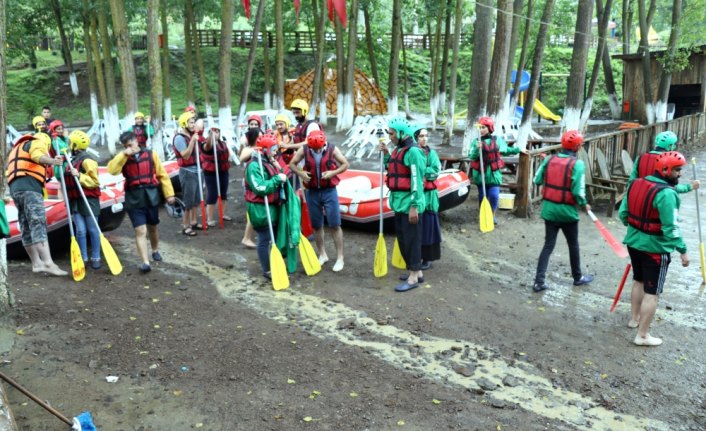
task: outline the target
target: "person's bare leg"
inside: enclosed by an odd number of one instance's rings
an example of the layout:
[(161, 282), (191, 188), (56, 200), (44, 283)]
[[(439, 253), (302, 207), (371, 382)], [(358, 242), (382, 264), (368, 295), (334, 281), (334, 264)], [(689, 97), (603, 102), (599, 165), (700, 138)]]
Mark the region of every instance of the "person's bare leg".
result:
[(253, 239), (254, 234), (255, 236), (255, 232), (253, 227), (249, 220), (247, 220), (243, 238), (241, 242), (244, 245), (249, 248), (255, 248), (256, 244), (254, 240)]
[(149, 261), (147, 247), (147, 229), (145, 225), (142, 225), (135, 228), (136, 244), (138, 253), (143, 263), (149, 265)]
[(25, 246), (24, 247), (32, 263), (32, 268), (33, 272), (40, 272), (44, 269), (45, 265), (40, 258), (39, 253), (34, 244), (33, 245)]
[(316, 249), (320, 261), (325, 260), (323, 261), (328, 261), (328, 257), (325, 249), (324, 240), (324, 230), (323, 226), (313, 232), (314, 234)]
[(656, 311), (658, 300), (658, 296), (650, 294), (645, 294), (642, 301), (642, 305), (640, 311), (640, 323), (638, 331), (638, 336), (645, 338), (648, 336), (650, 326)]
[(158, 229), (156, 225), (147, 225), (147, 232), (149, 236), (151, 248), (153, 253), (158, 252), (159, 242), (159, 233)]
[(47, 241), (43, 241), (43, 242), (35, 244), (33, 246), (37, 252), (39, 257), (41, 261), (44, 265), (43, 271), (55, 275), (59, 276), (63, 276), (68, 274), (67, 272), (62, 270), (53, 262), (50, 251), (49, 244)]
[(336, 227), (332, 228), (332, 238), (333, 236), (337, 256), (336, 261), (332, 269), (335, 273), (343, 270), (344, 266), (343, 245), (343, 236), (341, 226)]
[(213, 204), (207, 204), (206, 208), (207, 210), (207, 219), (209, 222), (214, 221), (216, 221), (215, 217), (214, 219), (215, 206), (217, 205)]
[(640, 321), (640, 315), (642, 304), (643, 298), (645, 297), (643, 283), (634, 280), (631, 295), (631, 319), (628, 325), (633, 328), (637, 327)]

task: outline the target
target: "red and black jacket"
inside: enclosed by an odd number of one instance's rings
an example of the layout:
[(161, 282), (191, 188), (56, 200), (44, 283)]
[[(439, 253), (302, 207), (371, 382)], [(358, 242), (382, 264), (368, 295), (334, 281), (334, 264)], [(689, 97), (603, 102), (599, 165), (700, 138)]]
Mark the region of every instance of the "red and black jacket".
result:
[(648, 176), (654, 175), (656, 168), (656, 161), (660, 154), (654, 154), (649, 152), (640, 156), (638, 162), (638, 178), (644, 178)]
[(191, 137), (183, 133), (179, 133), (174, 136), (173, 143), (173, 149), (177, 159), (178, 166), (183, 167), (192, 166), (197, 164), (195, 155), (195, 151), (192, 151), (191, 155), (187, 158), (183, 157), (176, 147), (175, 142), (178, 136), (182, 136), (186, 139), (187, 145), (191, 139)]
[(575, 156), (567, 157), (551, 156), (545, 167), (545, 172), (544, 185), (542, 194), (544, 199), (556, 203), (572, 205), (576, 205), (575, 199), (572, 193), (572, 179), (573, 169), (577, 160)]
[(123, 167), (122, 172), (125, 179), (125, 190), (147, 187), (155, 187), (160, 184), (156, 175), (152, 153), (151, 151), (145, 149), (133, 156), (128, 157), (127, 161)]
[[(436, 180), (429, 180), (425, 178), (424, 179), (424, 190), (432, 190), (437, 189), (437, 187)], [(427, 157), (427, 164), (428, 162), (428, 158), (430, 151), (431, 150), (429, 146), (427, 146), (422, 149)]]
[(305, 142), (307, 137), (307, 130), (310, 124), (314, 123), (314, 120), (306, 120), (302, 123), (299, 123), (296, 125), (292, 134), (293, 140), (294, 143), (298, 143)]
[[(264, 197), (255, 193), (251, 188), (247, 180), (245, 182), (245, 194), (246, 202), (264, 204), (265, 202)], [(268, 179), (274, 177), (279, 173), (277, 168), (270, 163), (268, 163), (263, 160), (262, 168), (268, 175)], [(278, 204), (280, 200), (280, 195), (278, 191), (275, 191), (266, 196), (269, 204)], [(254, 156), (246, 167), (246, 172), (250, 163), (259, 163)]]
[[(81, 198), (78, 186), (78, 179), (73, 177), (67, 169), (64, 175), (65, 184), (68, 198), (71, 200), (79, 200)], [(72, 160), (72, 167), (76, 169), (80, 173), (85, 173), (85, 169), (83, 169), (82, 164), (90, 156), (84, 151), (77, 153)], [(87, 188), (82, 186), (84, 193), (87, 198), (99, 198), (101, 194), (100, 187)]]
[[(200, 158), (201, 166), (204, 172), (215, 174), (216, 166), (216, 162), (213, 151), (213, 148), (208, 152), (204, 150), (204, 144), (200, 142)], [(218, 170), (221, 172), (230, 170), (229, 152), (225, 142), (220, 141), (215, 144), (218, 158)]]
[[(328, 179), (321, 179), (317, 174), (317, 166), (313, 151), (306, 144), (304, 147), (305, 161), (304, 168), (310, 175), (310, 179), (307, 188), (312, 189), (322, 189), (336, 187), (340, 181), (338, 175)], [(339, 167), (333, 155), (336, 147), (332, 144), (326, 144), (321, 156), (319, 172), (330, 171), (337, 169)]]
[(407, 144), (401, 147), (397, 147), (392, 153), (388, 163), (388, 171), (386, 181), (389, 191), (411, 191), (411, 169), (404, 164), (404, 157), (407, 151), (411, 148), (412, 144), (408, 142)]
[(662, 235), (662, 226), (658, 211), (653, 205), (656, 195), (662, 190), (671, 186), (666, 184), (653, 182), (643, 178), (639, 178), (631, 183), (628, 193), (628, 224), (642, 232), (652, 235)]
[(147, 125), (133, 125), (132, 132), (133, 132), (138, 143), (142, 147), (146, 147), (147, 142), (148, 138), (147, 131)]
[[(497, 171), (505, 166), (504, 162), (501, 157), (496, 136), (491, 136), (489, 144), (483, 143), (480, 157), (483, 157), (483, 164), (484, 168), (490, 167), (492, 171)], [(480, 160), (471, 161), (471, 166), (474, 170), (481, 171)], [(486, 141), (483, 138), (482, 141)]]

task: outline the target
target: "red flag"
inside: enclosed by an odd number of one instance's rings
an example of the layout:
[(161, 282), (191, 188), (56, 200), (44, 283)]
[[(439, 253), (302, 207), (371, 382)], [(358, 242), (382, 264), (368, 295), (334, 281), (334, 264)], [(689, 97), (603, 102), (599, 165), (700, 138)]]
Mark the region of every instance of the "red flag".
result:
[(249, 19), (250, 19), (250, 0), (242, 0), (242, 4), (244, 8), (246, 17)]
[(346, 0), (333, 0), (333, 2), (334, 8), (338, 17), (344, 28), (346, 28), (347, 22)]
[(296, 19), (297, 25), (299, 22), (299, 18), (300, 4), (300, 0), (294, 0), (294, 6), (296, 14)]
[(334, 7), (333, 0), (327, 0), (328, 13), (329, 19), (333, 25), (334, 13)]

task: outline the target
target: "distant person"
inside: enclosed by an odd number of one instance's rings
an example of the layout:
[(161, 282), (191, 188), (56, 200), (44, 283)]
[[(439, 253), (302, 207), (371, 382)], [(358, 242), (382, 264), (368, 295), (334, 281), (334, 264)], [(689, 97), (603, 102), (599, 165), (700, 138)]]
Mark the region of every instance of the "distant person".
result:
[(144, 113), (137, 111), (134, 116), (135, 124), (127, 130), (135, 134), (138, 144), (142, 147), (147, 147), (148, 141), (153, 137), (155, 132), (153, 127), (150, 123), (149, 117), (145, 117)]
[(62, 156), (49, 157), (50, 138), (45, 134), (40, 133), (36, 135), (24, 135), (15, 142), (7, 158), (7, 167), (6, 174), (11, 196), (18, 211), (18, 223), (21, 233), (22, 243), (32, 263), (32, 272), (44, 272), (58, 276), (66, 276), (67, 272), (60, 269), (52, 259), (49, 246), (47, 232), (47, 223), (44, 204), (43, 189), (47, 174), (45, 165), (61, 166), (63, 160)]
[[(220, 129), (216, 127), (211, 127), (208, 137), (206, 136), (200, 148), (200, 159), (207, 190), (207, 197), (206, 201), (207, 209), (207, 223), (209, 227), (215, 227), (218, 216), (217, 202), (219, 197), (218, 193), (220, 187), (220, 196), (224, 213), (226, 210), (230, 163), (228, 147), (225, 140), (221, 138)], [(230, 216), (223, 214), (223, 220), (228, 221), (233, 220)], [(216, 147), (217, 159), (214, 155), (214, 143)], [(215, 174), (217, 169), (218, 175)]]
[(430, 148), (428, 141), (429, 133), (427, 129), (420, 126), (416, 126), (413, 132), (413, 136), (419, 147), (424, 152), (426, 159), (426, 168), (424, 172), (424, 183), (425, 209), (422, 218), (422, 246), (421, 253), (422, 259), (421, 270), (427, 270), (432, 268), (432, 261), (440, 260), (441, 254), (441, 242), (442, 242), (440, 221), (439, 216), (439, 200), (436, 182), (441, 170), (441, 163), (438, 155), (436, 151)]
[(196, 160), (196, 147), (199, 138), (195, 124), (195, 117), (193, 112), (187, 111), (180, 115), (178, 122), (180, 129), (173, 139), (173, 146), (179, 168), (179, 178), (182, 191), (182, 200), (185, 208), (184, 213), (182, 234), (189, 236), (197, 236), (197, 230), (204, 228), (197, 221), (197, 210), (200, 203), (200, 198), (199, 187), (203, 187), (199, 182), (197, 161)]
[(49, 134), (49, 128), (44, 117), (42, 116), (35, 116), (32, 121), (33, 129), (34, 129), (34, 133), (42, 133)]
[[(306, 145), (297, 150), (288, 167), (299, 177), (306, 188), (306, 201), (308, 206), (311, 225), (314, 230), (315, 241), (320, 264), (326, 263), (329, 259), (326, 252), (324, 241), (324, 214), (333, 237), (337, 256), (335, 264), (332, 268), (333, 272), (339, 272), (344, 269), (343, 236), (341, 225), (340, 206), (336, 187), (340, 181), (338, 175), (348, 170), (349, 163), (338, 148), (333, 144), (328, 142), (323, 131), (317, 130), (308, 135)], [(303, 169), (298, 166), (302, 159), (304, 162)]]
[[(51, 141), (51, 146), (49, 152), (50, 156), (62, 155), (66, 152), (70, 151), (70, 148), (68, 134), (62, 122), (58, 120), (54, 120), (49, 126)], [(63, 167), (54, 167), (54, 176), (58, 181), (60, 177), (60, 172), (68, 166), (65, 161)]]
[[(670, 131), (660, 132), (655, 138), (654, 145), (654, 150), (648, 152), (637, 157), (633, 166), (633, 169), (628, 180), (628, 184), (638, 178), (644, 178), (654, 174), (655, 170), (656, 162), (660, 155), (669, 151), (675, 151), (678, 138), (676, 134)], [(685, 184), (676, 184), (674, 188), (679, 193), (686, 193), (699, 188), (700, 184), (698, 180), (693, 180), (689, 183)]]
[(293, 133), (294, 139), (294, 143), (300, 143), (305, 142), (308, 135), (314, 131), (322, 129), (315, 120), (307, 120), (306, 117), (309, 111), (309, 106), (307, 102), (302, 99), (295, 99), (291, 104), (290, 108), (297, 122)]
[(675, 151), (667, 151), (657, 157), (654, 174), (639, 178), (628, 185), (627, 198), (622, 201), (619, 213), (620, 220), (628, 227), (624, 242), (627, 246), (631, 261), (634, 281), (631, 297), (631, 319), (627, 325), (631, 328), (639, 328), (633, 344), (644, 346), (657, 346), (662, 344), (662, 339), (649, 335), (649, 329), (655, 313), (659, 297), (662, 292), (671, 258), (671, 253), (676, 249), (680, 254), (682, 266), (687, 267), (689, 263), (686, 247), (678, 221), (679, 216), (680, 198), (675, 189), (686, 161), (683, 155)]
[(42, 116), (47, 126), (51, 124), (54, 120), (51, 116), (51, 109), (48, 105), (44, 105), (42, 109)]
[(548, 289), (545, 279), (550, 256), (554, 249), (559, 230), (563, 232), (569, 247), (569, 257), (574, 286), (589, 284), (594, 278), (593, 274), (582, 274), (580, 259), (579, 238), (579, 216), (577, 207), (587, 212), (592, 208), (586, 201), (585, 186), (585, 166), (582, 160), (577, 159), (576, 155), (584, 141), (583, 135), (574, 129), (564, 133), (561, 139), (562, 151), (545, 159), (540, 166), (534, 178), (534, 184), (543, 185), (542, 192), (543, 198), (541, 216), (545, 222), (545, 237), (544, 244), (538, 260), (533, 289), (535, 293)]
[(306, 142), (304, 141), (297, 143), (294, 142), (293, 130), (290, 130), (290, 117), (286, 114), (278, 114), (275, 119), (275, 129), (274, 134), (277, 141), (281, 157), (283, 164), (288, 165), (294, 156), (298, 149), (303, 147)]
[(174, 204), (174, 193), (171, 181), (158, 156), (150, 150), (140, 147), (133, 132), (125, 132), (120, 135), (120, 142), (124, 145), (124, 150), (118, 153), (108, 164), (107, 169), (112, 176), (122, 174), (125, 179), (125, 199), (124, 203), (134, 229), (138, 253), (142, 262), (139, 267), (141, 273), (149, 273), (151, 269), (147, 246), (147, 238), (148, 234), (152, 251), (151, 259), (158, 262), (163, 260), (159, 250), (159, 234), (157, 226), (160, 222), (158, 208), (161, 202), (160, 190), (169, 205)]

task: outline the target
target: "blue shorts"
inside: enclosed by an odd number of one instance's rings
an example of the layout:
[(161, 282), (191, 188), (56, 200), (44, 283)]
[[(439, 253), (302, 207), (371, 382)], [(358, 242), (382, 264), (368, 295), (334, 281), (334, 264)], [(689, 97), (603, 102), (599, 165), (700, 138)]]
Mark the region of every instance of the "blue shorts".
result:
[(323, 227), (323, 218), (325, 213), (328, 227), (337, 227), (341, 225), (340, 208), (337, 191), (335, 187), (320, 189), (306, 190), (306, 197), (312, 228), (317, 230)]
[(160, 223), (158, 209), (155, 205), (155, 207), (147, 207), (133, 208), (127, 209), (128, 214), (134, 228), (147, 224), (148, 225), (156, 225)]

